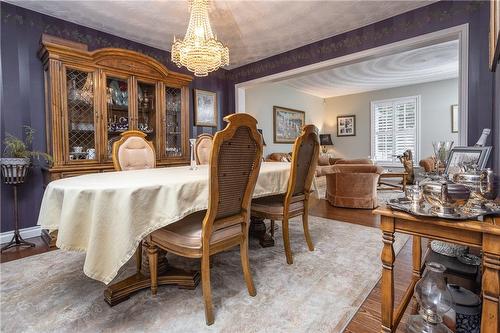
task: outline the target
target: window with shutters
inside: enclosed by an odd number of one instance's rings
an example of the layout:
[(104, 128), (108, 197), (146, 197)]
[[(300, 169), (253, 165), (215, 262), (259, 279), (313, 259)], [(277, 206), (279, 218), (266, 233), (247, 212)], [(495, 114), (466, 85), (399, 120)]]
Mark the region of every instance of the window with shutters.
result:
[(401, 164), (396, 157), (408, 149), (412, 150), (414, 162), (418, 161), (419, 150), (418, 133), (418, 121), (420, 105), (420, 96), (414, 96), (380, 101), (372, 101), (371, 106), (371, 155), (373, 160), (378, 164), (400, 166)]

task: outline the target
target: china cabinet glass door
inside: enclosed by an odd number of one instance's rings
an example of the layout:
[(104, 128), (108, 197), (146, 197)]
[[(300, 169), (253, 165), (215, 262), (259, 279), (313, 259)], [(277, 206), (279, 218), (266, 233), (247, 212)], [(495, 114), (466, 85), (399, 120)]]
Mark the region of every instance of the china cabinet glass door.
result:
[(66, 70), (66, 93), (68, 125), (68, 145), (67, 154), (69, 161), (75, 161), (82, 162), (85, 160), (97, 160), (96, 147), (96, 129), (94, 99), (94, 73), (68, 68)]
[(127, 79), (110, 76), (106, 76), (106, 108), (107, 112), (106, 115), (107, 119), (106, 124), (107, 138), (106, 143), (107, 155), (107, 159), (112, 159), (112, 149), (113, 143), (120, 139), (120, 134), (125, 131), (129, 130), (129, 125), (131, 120), (129, 114), (129, 83)]
[(141, 131), (147, 135), (146, 139), (155, 143), (156, 127), (156, 88), (154, 84), (139, 82), (137, 84), (137, 108), (138, 112), (137, 125), (137, 129)]
[(166, 157), (183, 157), (183, 144), (182, 146), (183, 138), (182, 109), (182, 89), (178, 88), (166, 87), (165, 93), (166, 95)]

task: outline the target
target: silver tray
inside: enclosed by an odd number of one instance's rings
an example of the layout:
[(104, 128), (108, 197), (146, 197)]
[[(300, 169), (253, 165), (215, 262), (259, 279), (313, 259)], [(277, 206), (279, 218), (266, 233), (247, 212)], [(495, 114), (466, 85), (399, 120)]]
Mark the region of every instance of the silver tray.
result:
[(408, 200), (404, 198), (398, 198), (396, 199), (392, 199), (387, 202), (387, 205), (393, 209), (402, 211), (418, 216), (434, 217), (438, 217), (447, 219), (458, 220), (477, 219), (482, 216), (489, 215), (500, 214), (500, 210), (498, 206), (485, 208), (486, 209), (478, 209), (458, 208), (456, 214), (444, 214), (434, 209), (428, 203), (424, 202), (418, 209), (414, 210), (412, 206)]

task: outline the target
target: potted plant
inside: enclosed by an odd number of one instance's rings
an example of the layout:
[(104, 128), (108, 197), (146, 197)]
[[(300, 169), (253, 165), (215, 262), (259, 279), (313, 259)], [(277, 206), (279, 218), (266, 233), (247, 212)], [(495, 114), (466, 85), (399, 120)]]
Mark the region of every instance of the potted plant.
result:
[(4, 157), (0, 158), (0, 163), (2, 166), (7, 165), (14, 166), (12, 176), (17, 177), (17, 168), (26, 170), (26, 167), (22, 167), (31, 164), (31, 158), (38, 158), (43, 157), (48, 163), (52, 163), (52, 157), (48, 154), (42, 152), (30, 150), (30, 147), (33, 141), (35, 130), (29, 126), (23, 126), (25, 135), (24, 141), (11, 134), (7, 133), (3, 141), (4, 147)]

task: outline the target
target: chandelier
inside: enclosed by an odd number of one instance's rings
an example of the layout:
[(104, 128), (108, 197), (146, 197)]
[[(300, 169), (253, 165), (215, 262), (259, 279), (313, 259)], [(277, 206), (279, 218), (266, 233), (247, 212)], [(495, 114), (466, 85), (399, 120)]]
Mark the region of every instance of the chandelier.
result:
[(171, 53), (171, 60), (179, 67), (184, 66), (196, 76), (207, 76), (209, 72), (214, 71), (223, 66), (229, 65), (229, 49), (221, 43), (213, 33), (210, 25), (208, 13), (208, 0), (189, 0), (190, 18), (187, 31), (183, 40), (174, 40)]

